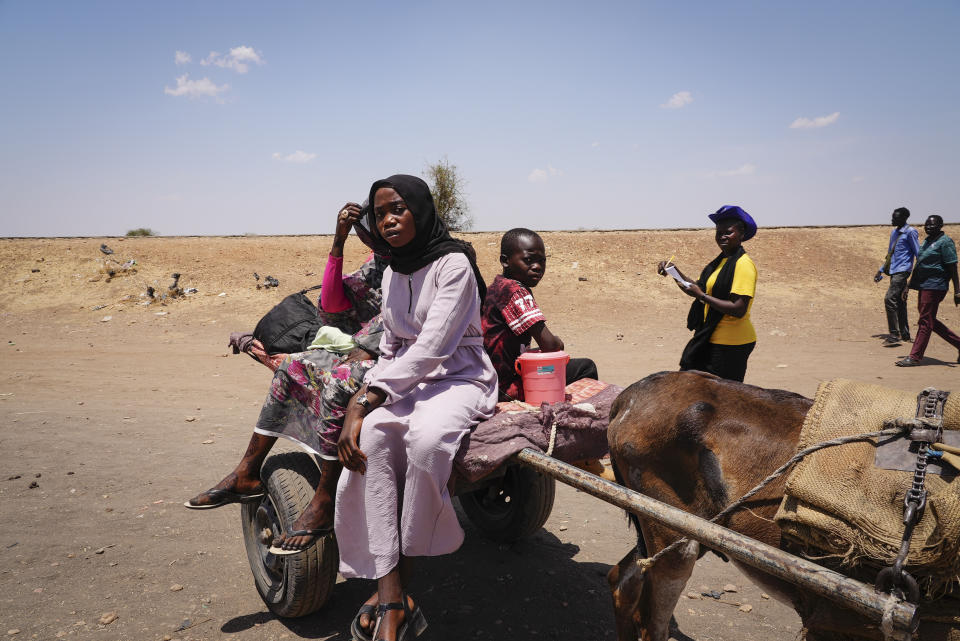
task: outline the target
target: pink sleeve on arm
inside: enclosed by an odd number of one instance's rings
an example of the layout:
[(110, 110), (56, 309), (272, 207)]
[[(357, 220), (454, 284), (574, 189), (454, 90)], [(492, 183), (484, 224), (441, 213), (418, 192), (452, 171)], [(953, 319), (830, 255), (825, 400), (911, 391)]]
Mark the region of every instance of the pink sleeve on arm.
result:
[(322, 281), (320, 303), (323, 311), (331, 313), (341, 312), (350, 309), (352, 305), (345, 295), (342, 279), (343, 258), (329, 255)]

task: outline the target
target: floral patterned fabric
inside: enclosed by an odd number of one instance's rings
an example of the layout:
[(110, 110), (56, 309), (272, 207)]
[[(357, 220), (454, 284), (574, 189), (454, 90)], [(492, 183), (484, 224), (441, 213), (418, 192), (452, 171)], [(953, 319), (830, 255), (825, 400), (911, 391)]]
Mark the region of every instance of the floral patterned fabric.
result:
[(312, 350), (307, 352), (288, 355), (277, 369), (255, 428), (257, 433), (294, 440), (313, 453), (330, 460), (337, 459), (336, 447), (349, 400), (361, 387), (364, 376), (375, 364), (375, 359), (343, 363), (343, 356), (321, 350)]
[[(311, 350), (284, 356), (275, 371), (271, 387), (255, 427), (255, 432), (269, 436), (286, 438), (297, 442), (307, 450), (326, 459), (335, 460), (337, 456), (336, 448), (348, 402), (361, 386), (365, 375), (376, 363), (375, 359), (344, 362), (346, 356), (322, 350)], [(379, 343), (383, 330), (380, 315), (382, 274), (387, 263), (373, 255), (359, 270), (343, 277), (344, 292), (353, 305), (349, 310), (332, 313), (323, 311), (318, 304), (319, 314), (325, 325), (333, 326), (353, 335), (355, 342), (374, 357), (379, 357)]]

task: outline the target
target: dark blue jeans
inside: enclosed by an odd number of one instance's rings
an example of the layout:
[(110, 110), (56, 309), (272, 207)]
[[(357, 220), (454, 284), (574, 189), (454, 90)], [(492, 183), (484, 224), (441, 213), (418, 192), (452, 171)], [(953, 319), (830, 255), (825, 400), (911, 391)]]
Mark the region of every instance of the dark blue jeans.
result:
[(890, 280), (887, 292), (884, 300), (889, 332), (893, 336), (909, 340), (910, 334), (907, 315), (907, 304), (903, 297), (903, 293), (906, 289), (910, 272), (898, 272), (890, 275)]

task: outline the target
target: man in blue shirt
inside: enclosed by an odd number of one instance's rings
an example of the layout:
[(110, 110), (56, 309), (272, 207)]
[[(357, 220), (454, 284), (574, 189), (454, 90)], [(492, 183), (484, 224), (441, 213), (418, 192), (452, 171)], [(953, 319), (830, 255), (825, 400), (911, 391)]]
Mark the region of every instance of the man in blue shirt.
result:
[(874, 277), (874, 282), (880, 282), (885, 274), (890, 275), (890, 283), (884, 300), (887, 318), (889, 334), (884, 342), (884, 346), (891, 347), (899, 345), (901, 340), (905, 342), (911, 341), (907, 315), (906, 296), (908, 279), (915, 259), (919, 252), (918, 232), (905, 223), (910, 214), (908, 208), (900, 207), (893, 211), (891, 224), (894, 228), (890, 235), (887, 255), (883, 264)]

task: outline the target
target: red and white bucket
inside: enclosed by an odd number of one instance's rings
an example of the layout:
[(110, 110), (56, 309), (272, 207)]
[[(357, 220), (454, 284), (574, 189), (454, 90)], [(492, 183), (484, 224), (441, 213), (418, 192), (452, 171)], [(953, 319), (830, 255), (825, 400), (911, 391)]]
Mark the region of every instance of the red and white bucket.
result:
[(521, 377), (525, 402), (534, 405), (538, 405), (543, 402), (551, 403), (565, 401), (566, 364), (570, 360), (570, 356), (563, 351), (549, 352), (528, 351), (524, 353), (516, 360), (515, 367), (517, 372)]

